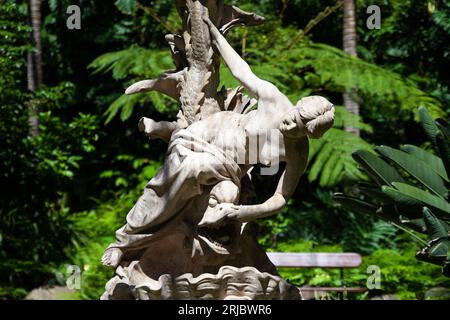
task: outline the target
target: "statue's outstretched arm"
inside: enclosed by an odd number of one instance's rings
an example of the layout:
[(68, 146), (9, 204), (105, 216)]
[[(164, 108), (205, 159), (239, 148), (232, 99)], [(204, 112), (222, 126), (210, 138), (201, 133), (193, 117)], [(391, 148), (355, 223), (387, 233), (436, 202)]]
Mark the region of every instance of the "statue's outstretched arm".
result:
[(235, 78), (248, 90), (250, 94), (254, 96), (258, 99), (272, 99), (277, 97), (281, 94), (275, 86), (269, 82), (258, 78), (252, 71), (250, 67), (231, 46), (217, 28), (206, 15), (204, 20), (210, 28), (211, 36), (213, 43), (223, 58), (226, 64)]
[(236, 219), (242, 222), (248, 222), (273, 215), (278, 213), (286, 206), (289, 199), (293, 194), (301, 177), (306, 170), (308, 157), (308, 143), (306, 142), (291, 148), (292, 152), (288, 156), (285, 170), (280, 178), (277, 189), (272, 197), (262, 204), (257, 205), (239, 206), (231, 206), (227, 215), (229, 218)]
[(172, 134), (178, 127), (176, 122), (169, 122), (165, 121), (157, 122), (151, 119), (143, 117), (139, 122), (138, 126), (140, 131), (145, 133), (146, 136), (152, 140), (160, 139), (166, 142), (169, 142)]
[(125, 94), (129, 95), (137, 93), (142, 93), (152, 91), (156, 91), (164, 94), (173, 98), (178, 101), (180, 100), (180, 94), (178, 86), (179, 82), (183, 79), (182, 71), (177, 72), (171, 72), (165, 73), (156, 79), (140, 81), (134, 84), (127, 88)]

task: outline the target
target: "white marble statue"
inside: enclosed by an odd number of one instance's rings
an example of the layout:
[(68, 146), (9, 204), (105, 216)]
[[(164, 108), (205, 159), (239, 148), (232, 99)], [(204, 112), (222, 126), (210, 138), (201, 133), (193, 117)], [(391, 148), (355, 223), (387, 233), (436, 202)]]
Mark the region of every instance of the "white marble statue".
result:
[[(178, 99), (182, 108), (177, 122), (157, 122), (144, 117), (138, 127), (151, 139), (161, 139), (169, 143), (167, 155), (163, 166), (146, 187), (143, 194), (128, 214), (126, 224), (116, 232), (117, 241), (107, 248), (102, 260), (105, 265), (115, 267), (117, 275), (107, 285), (103, 299), (162, 299), (181, 298), (192, 299), (203, 298), (220, 299), (235, 298), (266, 299), (299, 298), (298, 290), (283, 281), (258, 244), (250, 222), (279, 213), (286, 205), (306, 168), (308, 156), (308, 138), (319, 138), (332, 126), (334, 118), (334, 106), (323, 97), (315, 96), (303, 98), (295, 106), (273, 84), (257, 77), (246, 62), (237, 54), (222, 34), (240, 19), (250, 25), (262, 22), (261, 18), (232, 7), (226, 7), (229, 13), (225, 16), (222, 1), (198, 1), (189, 0), (176, 2), (186, 27), (183, 37), (171, 35), (172, 51), (179, 55), (174, 60), (178, 70), (166, 74), (158, 79), (141, 81), (127, 89), (127, 94), (157, 90)], [(262, 204), (251, 204), (251, 172), (254, 165), (273, 166), (281, 162), (287, 163), (274, 194)], [(217, 92), (218, 77), (215, 73), (220, 62), (217, 53), (221, 56), (233, 75), (253, 98), (243, 95), (240, 89)], [(241, 291), (223, 284), (229, 280), (245, 282)], [(199, 281), (211, 287), (206, 293), (199, 289)], [(201, 58), (189, 62), (194, 55)], [(184, 49), (185, 56), (179, 54)]]

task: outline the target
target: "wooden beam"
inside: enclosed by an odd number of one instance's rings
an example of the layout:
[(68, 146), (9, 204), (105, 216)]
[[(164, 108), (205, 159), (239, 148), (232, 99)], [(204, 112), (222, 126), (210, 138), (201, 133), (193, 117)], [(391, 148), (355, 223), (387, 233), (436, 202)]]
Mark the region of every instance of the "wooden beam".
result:
[(309, 287), (300, 287), (299, 289), (300, 291), (309, 292), (336, 292), (343, 293), (347, 292), (356, 293), (361, 293), (367, 291), (367, 289), (366, 288), (356, 287)]
[(276, 267), (301, 268), (355, 268), (360, 266), (362, 262), (362, 256), (356, 253), (291, 253), (269, 252), (267, 254), (269, 258)]

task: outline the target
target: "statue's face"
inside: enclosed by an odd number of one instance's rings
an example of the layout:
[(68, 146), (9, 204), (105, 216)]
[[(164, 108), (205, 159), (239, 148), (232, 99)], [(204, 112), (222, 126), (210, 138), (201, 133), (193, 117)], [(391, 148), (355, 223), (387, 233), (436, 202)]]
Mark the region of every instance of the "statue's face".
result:
[(299, 113), (297, 109), (293, 109), (286, 114), (282, 120), (280, 126), (280, 130), (282, 133), (284, 135), (291, 138), (298, 138), (302, 137), (306, 135), (306, 130), (304, 125), (300, 117)]
[(238, 242), (240, 235), (241, 227), (241, 223), (225, 218), (226, 211), (224, 206), (235, 204), (239, 199), (239, 189), (232, 181), (221, 181), (211, 191), (209, 197), (208, 206), (199, 225), (203, 225), (198, 228), (198, 236), (205, 243), (216, 253), (224, 255), (230, 254), (234, 249), (235, 244)]

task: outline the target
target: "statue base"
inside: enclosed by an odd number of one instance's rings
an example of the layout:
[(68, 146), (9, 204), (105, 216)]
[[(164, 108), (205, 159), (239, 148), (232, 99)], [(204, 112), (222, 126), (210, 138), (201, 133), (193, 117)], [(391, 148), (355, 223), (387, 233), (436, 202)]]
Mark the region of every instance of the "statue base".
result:
[(168, 274), (160, 276), (158, 280), (148, 277), (142, 270), (137, 261), (126, 267), (118, 267), (116, 276), (107, 283), (105, 292), (102, 296), (101, 300), (301, 300), (301, 295), (299, 289), (289, 284), (279, 276), (275, 276), (265, 272), (261, 272), (253, 267), (238, 268), (230, 266), (221, 267), (217, 274), (204, 273), (196, 277), (189, 273), (174, 278)]

